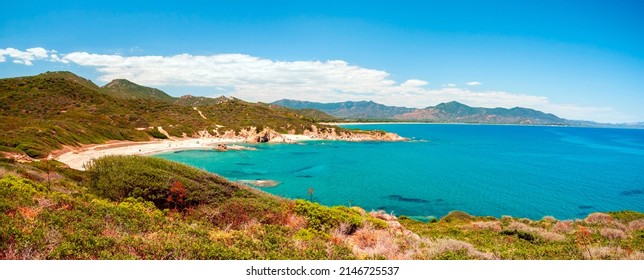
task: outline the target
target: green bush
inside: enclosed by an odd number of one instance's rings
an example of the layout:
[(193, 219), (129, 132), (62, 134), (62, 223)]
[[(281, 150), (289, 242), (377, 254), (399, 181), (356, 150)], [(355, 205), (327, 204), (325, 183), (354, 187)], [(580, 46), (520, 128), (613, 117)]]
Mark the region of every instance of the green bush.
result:
[(178, 181), (185, 185), (185, 197), (184, 202), (187, 207), (196, 206), (202, 204), (217, 204), (233, 196), (240, 187), (220, 177), (182, 164), (157, 158), (134, 156), (107, 156), (95, 160), (86, 167), (89, 174), (89, 187), (100, 196), (117, 201), (121, 201), (128, 197), (139, 197), (152, 202), (160, 209), (166, 209), (175, 207), (175, 203), (169, 200), (173, 183)]
[(462, 211), (451, 211), (445, 216), (440, 220), (446, 222), (459, 221), (468, 221), (472, 220), (473, 217), (467, 213)]
[(642, 213), (634, 211), (620, 211), (618, 212), (608, 212), (609, 215), (615, 219), (620, 220), (626, 222), (630, 222), (635, 220), (642, 219), (644, 218), (644, 213)]
[(14, 209), (19, 206), (26, 205), (33, 205), (34, 203), (32, 196), (38, 192), (41, 192), (47, 190), (44, 186), (27, 179), (13, 177), (15, 176), (8, 175), (0, 179), (0, 214)]
[(331, 207), (323, 206), (317, 203), (313, 203), (308, 201), (299, 199), (295, 201), (294, 212), (307, 218), (308, 222), (308, 227), (320, 231), (325, 232), (338, 227), (342, 224), (346, 224), (349, 226), (347, 234), (353, 232), (363, 225), (363, 220), (361, 214), (356, 210), (343, 206), (337, 206)]
[(168, 137), (164, 134), (159, 131), (156, 127), (151, 130), (147, 131), (152, 137), (159, 139), (168, 139)]

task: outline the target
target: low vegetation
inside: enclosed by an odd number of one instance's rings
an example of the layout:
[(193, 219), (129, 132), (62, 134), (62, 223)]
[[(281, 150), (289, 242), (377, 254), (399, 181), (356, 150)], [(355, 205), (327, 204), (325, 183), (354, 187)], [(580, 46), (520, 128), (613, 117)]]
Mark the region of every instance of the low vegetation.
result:
[[(500, 219), (492, 217), (481, 217), (465, 216), (462, 212), (455, 215), (451, 214), (437, 222), (431, 223), (424, 223), (403, 217), (398, 220), (406, 228), (430, 240), (439, 240), (452, 239), (466, 242), (481, 252), (493, 254), (495, 258), (506, 259), (644, 259), (644, 213), (630, 211), (608, 213), (593, 213), (583, 220), (560, 221), (550, 217), (545, 217), (541, 220), (535, 221), (527, 219), (519, 219), (505, 216)], [(468, 253), (464, 249), (459, 253), (449, 252), (436, 258), (462, 259), (481, 258)]]
[(549, 216), (539, 221), (511, 218), (475, 217), (462, 212), (454, 212), (438, 221), (422, 222), (403, 217), (396, 217), (383, 211), (369, 212), (357, 207), (336, 206), (330, 207), (304, 200), (289, 200), (273, 196), (250, 187), (231, 182), (211, 173), (162, 159), (132, 156), (111, 156), (96, 160), (84, 171), (72, 170), (54, 161), (19, 163), (6, 159), (0, 161), (0, 259), (642, 259), (644, 247), (644, 214), (636, 212), (594, 213), (583, 220), (559, 221)]

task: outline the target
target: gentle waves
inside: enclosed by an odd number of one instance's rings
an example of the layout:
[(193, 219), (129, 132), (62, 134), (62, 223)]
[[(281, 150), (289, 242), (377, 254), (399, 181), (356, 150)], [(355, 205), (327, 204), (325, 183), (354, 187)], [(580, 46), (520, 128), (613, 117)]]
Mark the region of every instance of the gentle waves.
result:
[(390, 131), (414, 140), (406, 142), (369, 142), (311, 141), (298, 144), (256, 144), (257, 151), (185, 151), (162, 154), (156, 156), (184, 163), (213, 172), (232, 180), (272, 180), (280, 182), (277, 186), (261, 189), (288, 198), (309, 198), (308, 189), (313, 188), (313, 200), (328, 205), (356, 205), (368, 210), (383, 209), (388, 212), (423, 219), (429, 216), (440, 217), (453, 210), (462, 210), (474, 215), (495, 216), (507, 215), (537, 219), (550, 215), (560, 219), (582, 218), (591, 212), (629, 210), (644, 211), (644, 130), (522, 126), (478, 125), (400, 124), (385, 125), (354, 125), (346, 128), (375, 129)]

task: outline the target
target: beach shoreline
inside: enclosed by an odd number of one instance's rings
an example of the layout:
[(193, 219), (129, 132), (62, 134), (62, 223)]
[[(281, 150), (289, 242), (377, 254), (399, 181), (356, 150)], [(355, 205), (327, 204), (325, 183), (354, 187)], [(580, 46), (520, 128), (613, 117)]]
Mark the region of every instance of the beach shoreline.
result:
[[(215, 149), (218, 144), (243, 143), (246, 141), (238, 138), (233, 139), (229, 138), (212, 138), (204, 137), (202, 138), (176, 138), (164, 140), (158, 140), (142, 142), (120, 141), (111, 141), (105, 144), (98, 144), (84, 145), (80, 147), (66, 147), (53, 153), (50, 158), (61, 162), (67, 165), (71, 168), (79, 170), (84, 170), (84, 165), (94, 159), (110, 155), (149, 155), (182, 150), (208, 150)], [(282, 135), (287, 142), (294, 142), (316, 140), (308, 136), (300, 135), (287, 135)]]

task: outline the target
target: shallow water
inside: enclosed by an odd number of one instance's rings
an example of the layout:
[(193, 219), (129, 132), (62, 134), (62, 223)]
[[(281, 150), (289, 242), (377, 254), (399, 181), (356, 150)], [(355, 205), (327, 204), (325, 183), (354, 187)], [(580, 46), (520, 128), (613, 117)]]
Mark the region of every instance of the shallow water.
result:
[(232, 180), (274, 180), (280, 182), (279, 186), (263, 189), (268, 192), (290, 198), (309, 198), (307, 189), (314, 188), (313, 200), (329, 205), (357, 205), (367, 209), (383, 209), (388, 212), (420, 218), (431, 216), (440, 217), (453, 210), (461, 210), (472, 214), (496, 216), (508, 215), (538, 219), (546, 215), (552, 215), (559, 219), (579, 218), (596, 211), (635, 210), (644, 212), (644, 130), (548, 127), (471, 125), (396, 124), (392, 125), (362, 125), (346, 127), (392, 131), (414, 140), (407, 142), (376, 142), (356, 143), (332, 141), (312, 141), (299, 144), (256, 144), (257, 151), (232, 151), (223, 153), (214, 151), (189, 151), (161, 154), (156, 156), (188, 164), (219, 174)]

